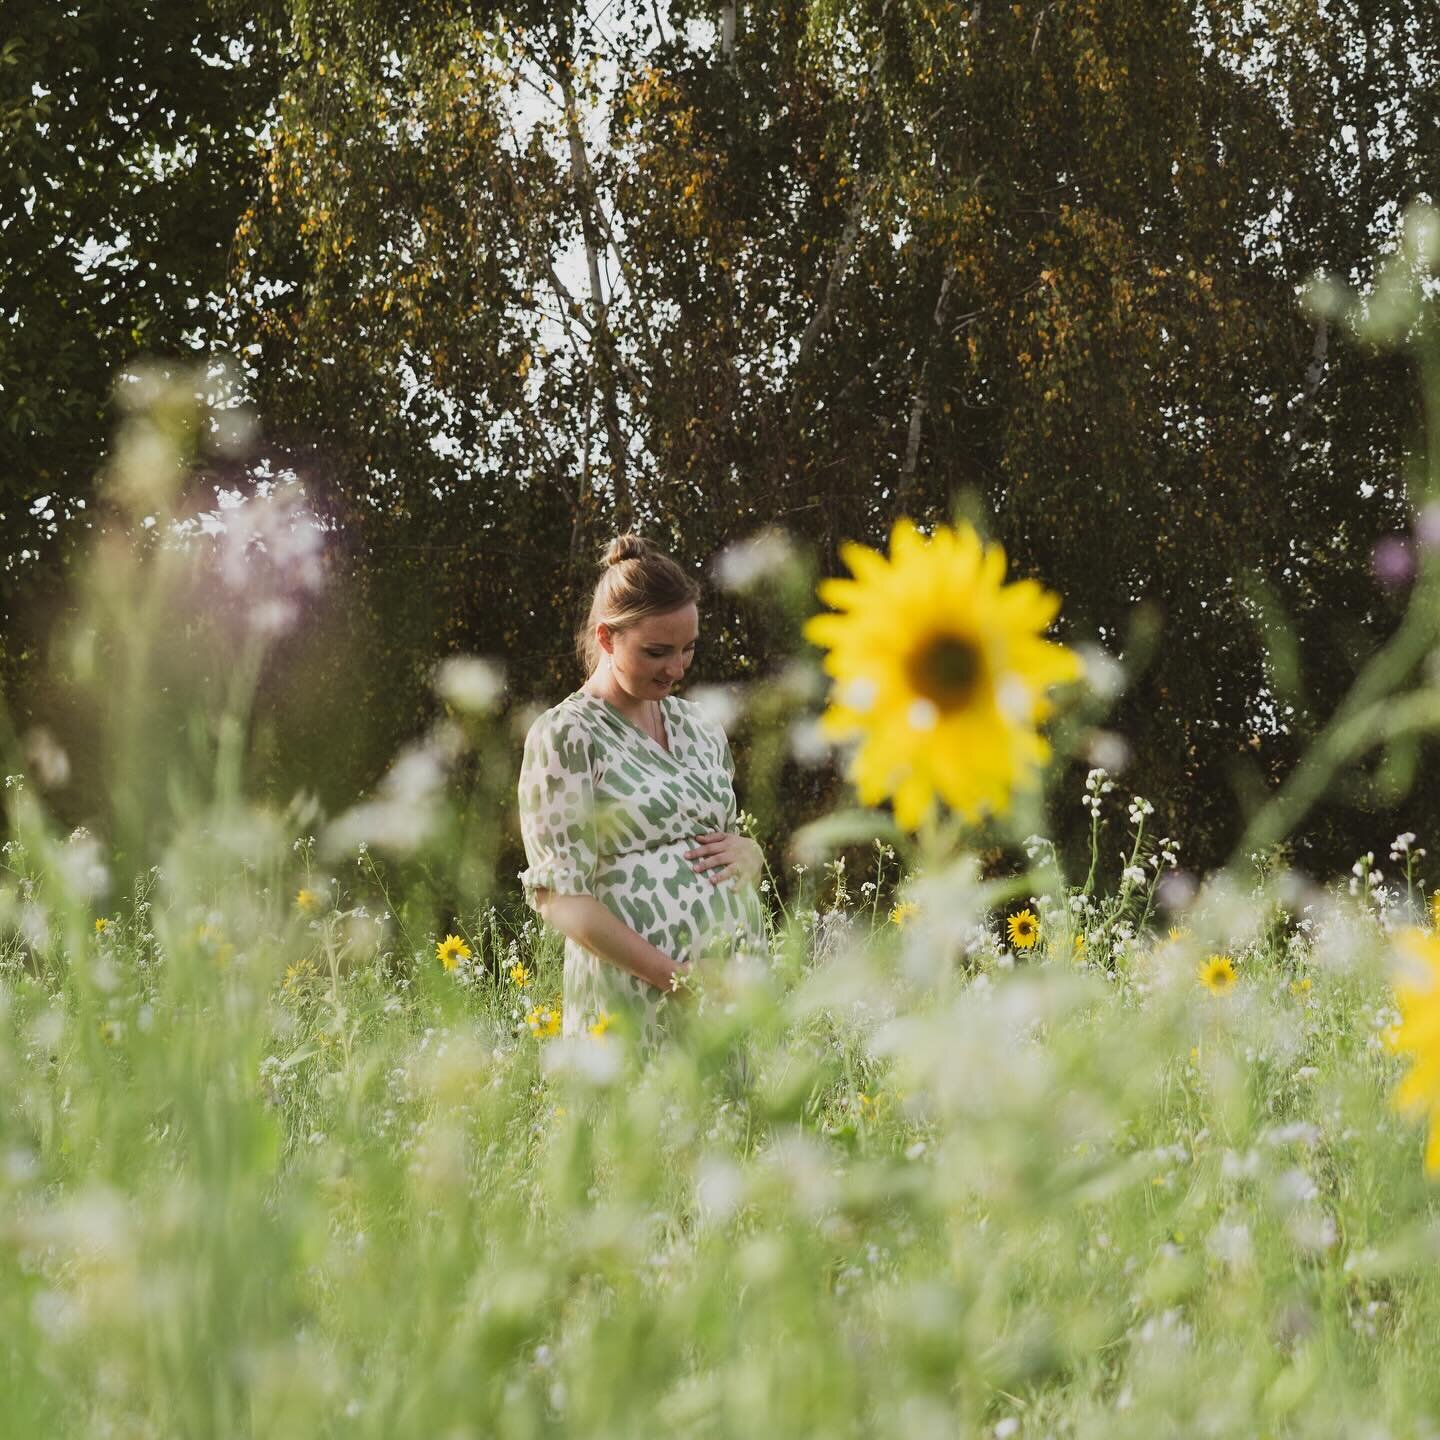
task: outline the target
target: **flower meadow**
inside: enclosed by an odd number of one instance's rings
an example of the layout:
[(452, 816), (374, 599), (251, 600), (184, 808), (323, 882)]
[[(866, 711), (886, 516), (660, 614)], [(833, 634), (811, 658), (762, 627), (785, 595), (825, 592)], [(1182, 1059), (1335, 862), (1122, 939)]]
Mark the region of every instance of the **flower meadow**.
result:
[[(492, 860), (512, 815), (517, 725), (493, 662), (457, 656), (435, 672), (441, 713), (366, 797), (331, 815), (310, 795), (268, 800), (248, 772), (246, 736), (266, 653), (291, 620), (282, 568), (242, 566), (234, 594), (177, 654), (176, 598), (203, 596), (194, 539), (96, 551), (60, 648), (77, 688), (101, 694), (108, 833), (55, 821), (64, 754), (43, 734), (7, 737), (0, 916), (0, 1431), (18, 1436), (511, 1437), (550, 1436), (1428, 1436), (1440, 1429), (1440, 1191), (1440, 954), (1415, 833), (1331, 885), (1302, 876), (1267, 842), (1211, 875), (1189, 874), (1155, 800), (1129, 792), (1103, 717), (1122, 668), (1114, 658), (1044, 639), (1061, 601), (1031, 582), (1007, 583), (1005, 555), (961, 523), (896, 527), (888, 555), (851, 545), (807, 633), (823, 649), (734, 697), (771, 744), (752, 745), (755, 791), (784, 748), (834, 744), (860, 800), (790, 835), (766, 834), (768, 947), (696, 971), (663, 1044), (643, 1049), (618, 1015), (564, 1037), (559, 948)], [(114, 494), (138, 519), (174, 504), (197, 423), (184, 397), (154, 385), (133, 403), (115, 462)], [(776, 602), (810, 589), (797, 559), (773, 538), (726, 563)], [(249, 516), (246, 543), (315, 558), (289, 501)], [(1087, 874), (1067, 874), (1045, 821), (1068, 805), (1091, 827)], [(1047, 784), (1080, 753), (1097, 759), (1074, 794)], [(1283, 790), (1251, 829), (1265, 836), (1300, 802)], [(1009, 845), (1014, 866), (981, 864), (979, 833)]]
[[(1423, 1163), (1423, 1127), (1396, 1105), (1410, 1025), (1421, 1105), (1434, 1105), (1434, 1002), (1392, 988), (1397, 943), (1434, 971), (1440, 940), (1404, 919), (1383, 884), (1364, 898), (1264, 882), (1197, 896), (1175, 934), (1138, 929), (1144, 891), (1027, 895), (1037, 939), (1021, 948), (998, 893), (967, 864), (907, 878), (903, 914), (874, 905), (889, 848), (857, 887), (836, 860), (798, 877), (802, 896), (775, 930), (773, 965), (716, 976), (671, 1044), (642, 1057), (613, 1025), (559, 1038), (559, 948), (535, 918), (487, 906), (409, 952), (367, 854), (317, 883), (308, 836), (191, 868), (178, 851), (95, 918), (73, 887), (94, 842), (80, 834), (50, 845), (29, 831), (4, 851), (14, 936), (3, 956), (2, 1265), (7, 1435), (632, 1435), (651, 1423), (692, 1435), (1425, 1434), (1435, 1407), (1440, 1217)], [(14, 780), (6, 798), (23, 814), (27, 787)]]

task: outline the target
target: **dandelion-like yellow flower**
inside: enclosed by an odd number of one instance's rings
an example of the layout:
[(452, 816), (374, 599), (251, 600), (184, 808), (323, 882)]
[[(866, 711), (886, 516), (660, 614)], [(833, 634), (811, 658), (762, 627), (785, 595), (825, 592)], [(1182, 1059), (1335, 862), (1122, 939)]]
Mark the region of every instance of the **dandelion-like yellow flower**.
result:
[(1235, 986), (1237, 975), (1234, 959), (1227, 954), (1209, 956), (1197, 969), (1198, 980), (1213, 994), (1226, 994)]
[(286, 992), (292, 993), (299, 989), (314, 972), (311, 963), (307, 958), (287, 966), (283, 976), (282, 987)]
[(589, 1033), (596, 1037), (603, 1037), (613, 1023), (613, 1018), (608, 1011), (602, 1010), (599, 1016), (589, 1027)]
[(1073, 937), (1073, 959), (1077, 964), (1085, 961), (1087, 944), (1085, 935), (1076, 933)]
[(559, 1033), (561, 1022), (560, 1006), (532, 1006), (526, 1017), (526, 1023), (536, 1038), (551, 1038)]
[(1171, 927), (1167, 934), (1167, 941), (1171, 944), (1180, 944), (1191, 937), (1191, 930), (1187, 927)]
[(509, 979), (517, 986), (523, 988), (528, 984), (531, 978), (531, 973), (525, 965), (517, 962), (509, 968)]
[(461, 937), (447, 934), (444, 940), (437, 943), (436, 949), (437, 957), (447, 972), (454, 970), (460, 961), (470, 958), (472, 953), (469, 947)]
[(1393, 986), (1401, 1021), (1385, 1033), (1386, 1044), (1395, 1053), (1410, 1058), (1410, 1067), (1391, 1099), (1397, 1109), (1426, 1116), (1429, 1127), (1424, 1162), (1427, 1174), (1440, 1174), (1440, 936), (1417, 929), (1406, 929), (1395, 938), (1401, 964)]
[(1429, 900), (1429, 911), (1432, 928), (1440, 929), (1440, 890), (1432, 891)]
[(1010, 942), (1018, 949), (1030, 949), (1036, 944), (1040, 933), (1040, 927), (1037, 917), (1027, 909), (1008, 917), (1007, 924)]
[(918, 903), (913, 901), (903, 901), (893, 907), (889, 913), (889, 922), (902, 929), (906, 924), (919, 910)]
[(301, 888), (296, 895), (295, 903), (298, 909), (306, 913), (315, 913), (322, 909), (324, 904), (323, 897), (316, 891), (306, 888)]
[(937, 797), (967, 819), (1007, 811), (1014, 790), (1031, 786), (1051, 750), (1036, 728), (1053, 709), (1044, 691), (1079, 676), (1082, 664), (1073, 652), (1042, 637), (1059, 610), (1059, 598), (1030, 579), (1004, 585), (1005, 554), (999, 545), (985, 547), (972, 526), (941, 526), (928, 538), (907, 518), (892, 527), (889, 557), (849, 541), (840, 550), (854, 577), (821, 581), (818, 597), (839, 612), (811, 616), (802, 633), (827, 651), (822, 667), (837, 682), (820, 729), (833, 740), (861, 739), (848, 770), (862, 804), (893, 800), (896, 823), (913, 831), (930, 815)]
[(105, 932), (111, 927), (112, 923), (110, 919), (103, 917), (98, 917), (94, 922), (94, 929), (95, 933), (100, 934)]

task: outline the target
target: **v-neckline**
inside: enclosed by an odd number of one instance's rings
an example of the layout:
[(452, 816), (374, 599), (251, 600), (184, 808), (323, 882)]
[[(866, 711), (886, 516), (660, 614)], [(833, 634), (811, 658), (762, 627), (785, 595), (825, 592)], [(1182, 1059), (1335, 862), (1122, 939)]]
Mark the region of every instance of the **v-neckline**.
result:
[(663, 744), (628, 717), (612, 702), (605, 698), (586, 691), (579, 688), (575, 693), (604, 705), (622, 722), (634, 730), (670, 760), (675, 761), (673, 749), (673, 727), (664, 708), (665, 701), (673, 697), (662, 696), (657, 703), (665, 736), (666, 743)]

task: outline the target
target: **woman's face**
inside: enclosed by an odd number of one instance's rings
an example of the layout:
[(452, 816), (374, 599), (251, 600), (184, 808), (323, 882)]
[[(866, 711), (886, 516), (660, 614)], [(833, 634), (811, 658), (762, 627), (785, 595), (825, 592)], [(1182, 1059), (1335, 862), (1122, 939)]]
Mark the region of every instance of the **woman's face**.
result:
[(673, 611), (644, 618), (623, 632), (615, 634), (603, 622), (597, 626), (597, 637), (603, 651), (608, 655), (612, 672), (620, 688), (638, 700), (658, 698), (671, 692), (683, 678), (694, 655), (698, 634), (698, 607), (692, 602)]

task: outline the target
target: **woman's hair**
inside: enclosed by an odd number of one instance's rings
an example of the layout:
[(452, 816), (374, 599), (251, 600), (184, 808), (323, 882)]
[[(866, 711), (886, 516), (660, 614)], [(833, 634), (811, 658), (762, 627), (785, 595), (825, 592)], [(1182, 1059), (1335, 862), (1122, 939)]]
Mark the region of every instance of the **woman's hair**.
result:
[(615, 632), (622, 632), (649, 615), (664, 614), (699, 600), (701, 586), (675, 562), (642, 537), (629, 532), (608, 543), (601, 558), (602, 572), (596, 585), (588, 616), (575, 635), (577, 657), (588, 679), (600, 662), (600, 649), (594, 633), (597, 624), (603, 621)]

